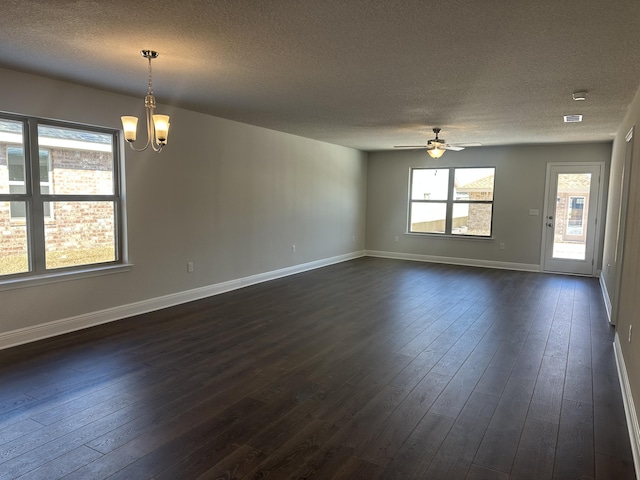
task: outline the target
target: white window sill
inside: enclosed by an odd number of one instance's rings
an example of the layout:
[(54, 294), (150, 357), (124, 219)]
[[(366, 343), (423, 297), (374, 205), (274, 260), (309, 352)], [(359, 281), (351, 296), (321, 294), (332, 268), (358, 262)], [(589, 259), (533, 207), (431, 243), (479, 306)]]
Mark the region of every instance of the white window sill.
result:
[(84, 278), (113, 274), (127, 272), (131, 270), (133, 266), (132, 264), (118, 264), (99, 267), (94, 267), (78, 270), (50, 273), (40, 275), (24, 276), (14, 278), (6, 280), (0, 280), (0, 292), (3, 291), (36, 286), (59, 282), (76, 280)]
[(436, 238), (440, 238), (448, 240), (452, 239), (461, 240), (465, 240), (487, 242), (491, 242), (496, 240), (492, 237), (485, 237), (479, 236), (461, 235), (445, 234), (429, 233), (425, 233), (405, 232), (404, 236), (417, 237), (428, 238), (432, 239)]

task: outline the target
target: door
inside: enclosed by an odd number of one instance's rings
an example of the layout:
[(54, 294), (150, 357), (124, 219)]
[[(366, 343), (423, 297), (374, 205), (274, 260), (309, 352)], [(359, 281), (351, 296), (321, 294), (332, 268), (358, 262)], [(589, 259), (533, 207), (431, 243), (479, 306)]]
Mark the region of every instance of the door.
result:
[(593, 275), (595, 270), (595, 256), (597, 236), (597, 218), (600, 200), (600, 182), (603, 164), (555, 164), (548, 167), (546, 210), (544, 228), (543, 271), (572, 274)]

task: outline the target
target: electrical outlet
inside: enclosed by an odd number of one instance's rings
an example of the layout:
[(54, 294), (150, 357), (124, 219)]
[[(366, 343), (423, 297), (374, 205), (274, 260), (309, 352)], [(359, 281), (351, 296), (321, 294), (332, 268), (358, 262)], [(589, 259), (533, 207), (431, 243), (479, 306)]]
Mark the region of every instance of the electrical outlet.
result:
[(188, 261), (190, 262), (187, 262), (187, 272), (190, 273), (194, 271), (194, 263), (192, 261)]
[(397, 236), (396, 235), (394, 241), (397, 242), (399, 242), (399, 237)]
[(630, 325), (629, 328), (628, 342), (630, 343), (632, 339), (632, 325)]
[(500, 243), (499, 245), (499, 249), (501, 250), (505, 250), (505, 243)]
[(292, 246), (292, 253), (295, 253), (296, 251), (296, 246), (294, 243)]

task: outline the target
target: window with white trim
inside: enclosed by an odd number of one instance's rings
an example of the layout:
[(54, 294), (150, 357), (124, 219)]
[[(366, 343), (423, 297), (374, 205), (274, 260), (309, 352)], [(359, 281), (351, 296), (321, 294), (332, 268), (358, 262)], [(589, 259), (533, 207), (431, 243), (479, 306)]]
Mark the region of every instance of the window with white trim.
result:
[(495, 167), (477, 167), (449, 168), (412, 168), (410, 174), (409, 216), (408, 233), (417, 233), (485, 237), (492, 237), (493, 202)]
[(0, 256), (0, 281), (16, 277), (46, 274), (67, 270), (85, 270), (122, 262), (121, 192), (116, 130), (52, 121), (31, 117), (0, 114)]

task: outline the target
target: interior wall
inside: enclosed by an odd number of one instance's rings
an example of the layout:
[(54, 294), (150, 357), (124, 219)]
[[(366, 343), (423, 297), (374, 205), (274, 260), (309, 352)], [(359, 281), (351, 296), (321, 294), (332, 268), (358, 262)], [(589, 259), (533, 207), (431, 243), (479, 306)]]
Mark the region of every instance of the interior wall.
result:
[[(612, 198), (610, 222), (608, 221), (604, 255), (605, 264), (611, 264), (613, 268), (605, 269), (603, 279), (610, 297), (615, 298), (615, 270), (621, 267), (622, 273), (619, 294), (619, 308), (616, 323), (616, 331), (618, 336), (636, 412), (640, 412), (640, 350), (636, 345), (640, 342), (639, 331), (634, 331), (629, 342), (629, 330), (632, 325), (634, 329), (640, 329), (640, 247), (640, 145), (638, 137), (638, 125), (640, 125), (640, 91), (639, 89), (615, 138), (612, 160), (612, 172), (618, 172), (617, 176), (611, 180)], [(625, 219), (626, 225), (623, 262), (615, 263), (615, 253), (620, 193), (620, 177), (625, 159), (626, 147), (625, 135), (635, 125), (635, 133), (633, 154), (631, 162), (630, 183), (627, 214)]]
[[(620, 217), (621, 210), (623, 175), (633, 174), (633, 165), (637, 165), (640, 145), (637, 138), (638, 132), (634, 133), (634, 148), (630, 172), (624, 172), (627, 149), (626, 134), (636, 125), (640, 110), (640, 89), (636, 95), (623, 122), (618, 131), (613, 144), (608, 204), (609, 206), (606, 224), (603, 258), (602, 280), (605, 285), (610, 301), (615, 301), (617, 285), (616, 281), (622, 266), (617, 250), (618, 238), (620, 223), (627, 221)], [(634, 178), (631, 178), (629, 184), (633, 190)], [(629, 199), (627, 201), (630, 209), (633, 202)]]
[[(128, 272), (0, 291), (1, 316), (0, 333), (46, 323), (150, 299), (364, 250), (367, 155), (363, 152), (159, 104), (157, 112), (171, 114), (171, 130), (168, 145), (160, 155), (149, 151), (138, 153), (124, 148), (125, 164), (128, 256), (133, 268)], [(143, 90), (134, 98), (8, 70), (0, 70), (0, 104), (3, 111), (120, 129), (120, 114), (143, 115)], [(187, 273), (187, 264), (194, 262), (194, 272)]]
[[(605, 162), (607, 173), (611, 155), (611, 143), (539, 145), (468, 148), (459, 152), (448, 151), (438, 160), (433, 160), (423, 151), (415, 150), (409, 151), (378, 152), (370, 154), (368, 174), (367, 214), (367, 250), (397, 253), (502, 262), (539, 267), (541, 254), (544, 199), (547, 163), (562, 162)], [(496, 167), (493, 224), (493, 240), (429, 236), (407, 234), (407, 208), (410, 167), (438, 168), (463, 166)], [(536, 217), (529, 214), (529, 210), (539, 210)], [(500, 242), (505, 244), (504, 250), (499, 249)], [(604, 222), (599, 222), (600, 228), (604, 229)], [(602, 185), (607, 184), (605, 177)]]

